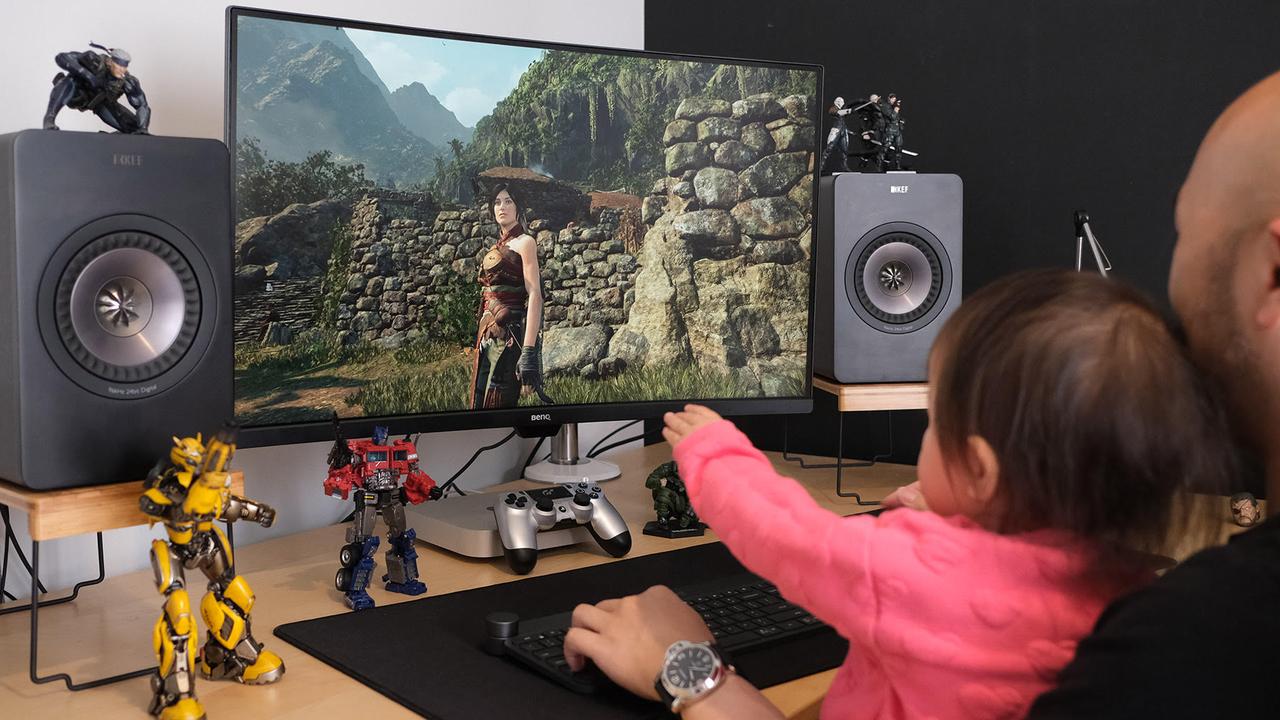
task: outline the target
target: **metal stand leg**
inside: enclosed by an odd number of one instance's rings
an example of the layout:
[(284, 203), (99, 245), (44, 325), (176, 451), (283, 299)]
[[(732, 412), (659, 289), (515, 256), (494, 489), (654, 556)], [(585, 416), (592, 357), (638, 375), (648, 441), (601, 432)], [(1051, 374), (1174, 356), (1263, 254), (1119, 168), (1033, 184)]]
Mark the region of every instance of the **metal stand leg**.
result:
[(892, 456), (894, 444), (893, 440), (892, 411), (886, 411), (888, 418), (889, 449), (887, 453), (876, 454), (870, 461), (860, 462), (845, 462), (843, 456), (843, 421), (844, 413), (837, 412), (837, 461), (833, 463), (807, 463), (803, 458), (790, 454), (788, 450), (789, 436), (789, 419), (784, 419), (784, 441), (782, 455), (785, 460), (798, 463), (804, 469), (823, 469), (834, 468), (836, 472), (836, 495), (840, 497), (854, 498), (858, 506), (877, 506), (882, 504), (878, 501), (864, 501), (859, 493), (855, 491), (845, 492), (842, 487), (842, 470), (847, 467), (852, 468), (862, 468), (874, 466), (878, 461)]
[[(128, 679), (146, 676), (156, 671), (155, 666), (131, 672), (77, 684), (65, 672), (43, 677), (39, 676), (37, 671), (38, 629), (38, 612), (40, 605), (38, 589), (39, 541), (32, 541), (31, 604), (31, 635), (30, 642), (29, 675), (32, 683), (39, 684), (62, 680), (70, 691), (76, 691), (88, 689)], [(105, 577), (105, 570), (101, 531), (97, 535), (99, 566), (99, 576), (95, 580), (78, 583), (70, 596), (45, 604), (50, 605), (68, 602), (76, 597), (81, 587), (102, 582)], [(14, 611), (25, 608), (13, 608), (8, 611)]]
[[(75, 584), (69, 596), (41, 603), (39, 596), (45, 589), (38, 579), (39, 563), (39, 542), (33, 540), (30, 570), (31, 584), (31, 601), (25, 605), (0, 609), (0, 615), (31, 610), (29, 677), (34, 684), (41, 684), (62, 680), (70, 691), (79, 691), (152, 674), (156, 671), (156, 666), (82, 683), (75, 683), (68, 674), (62, 673), (41, 677), (38, 673), (38, 611), (41, 606), (51, 606), (66, 603), (76, 599), (81, 588), (102, 583), (105, 579), (105, 562), (102, 532), (97, 532), (96, 536), (99, 572), (95, 579), (80, 582)], [(6, 523), (5, 556), (0, 572), (0, 593), (4, 592), (4, 582), (7, 578), (8, 547), (12, 533), (7, 506), (0, 505), (0, 514)], [(234, 549), (232, 523), (228, 522), (226, 535), (229, 545)], [(26, 560), (19, 551), (21, 559)]]

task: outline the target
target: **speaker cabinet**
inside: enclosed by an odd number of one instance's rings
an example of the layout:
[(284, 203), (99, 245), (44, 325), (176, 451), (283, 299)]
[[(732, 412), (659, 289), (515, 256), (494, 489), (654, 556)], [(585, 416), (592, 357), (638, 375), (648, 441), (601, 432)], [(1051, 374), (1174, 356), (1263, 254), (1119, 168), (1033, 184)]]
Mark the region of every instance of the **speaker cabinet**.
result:
[(210, 431), (232, 415), (231, 265), (232, 233), (228, 152), (219, 141), (97, 133), (33, 130), (0, 136), (0, 394), (0, 477), (38, 490), (141, 479), (171, 444), (170, 436)]
[(962, 265), (962, 183), (958, 175), (894, 173), (882, 174), (840, 173), (820, 180), (814, 366), (817, 373), (843, 383), (914, 382), (927, 380), (927, 355), (940, 327), (960, 301)]

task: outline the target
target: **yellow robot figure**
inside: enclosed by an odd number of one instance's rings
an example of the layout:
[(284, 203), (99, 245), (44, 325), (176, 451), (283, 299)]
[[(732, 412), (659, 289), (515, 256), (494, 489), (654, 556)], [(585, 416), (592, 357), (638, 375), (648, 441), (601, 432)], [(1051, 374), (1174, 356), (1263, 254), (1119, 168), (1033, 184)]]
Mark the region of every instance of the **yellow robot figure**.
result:
[[(151, 558), (158, 590), (166, 596), (163, 612), (153, 630), (153, 644), (159, 663), (157, 674), (152, 677), (153, 700), (149, 711), (163, 720), (197, 720), (206, 716), (195, 695), (193, 670), (197, 666), (205, 679), (233, 679), (250, 685), (276, 682), (286, 671), (280, 656), (264, 648), (251, 635), (250, 616), (255, 597), (244, 577), (234, 573), (232, 552), (224, 533), (213, 525), (215, 520), (250, 520), (268, 528), (274, 520), (275, 510), (261, 503), (231, 494), (228, 466), (235, 449), (235, 429), (228, 427), (204, 444), (200, 436), (174, 439), (168, 463), (161, 462), (149, 475), (139, 506), (153, 521), (164, 523), (169, 541), (156, 540), (152, 542)], [(210, 582), (199, 607), (207, 628), (207, 638), (199, 657), (195, 657), (196, 623), (187, 591), (184, 569), (200, 568)]]

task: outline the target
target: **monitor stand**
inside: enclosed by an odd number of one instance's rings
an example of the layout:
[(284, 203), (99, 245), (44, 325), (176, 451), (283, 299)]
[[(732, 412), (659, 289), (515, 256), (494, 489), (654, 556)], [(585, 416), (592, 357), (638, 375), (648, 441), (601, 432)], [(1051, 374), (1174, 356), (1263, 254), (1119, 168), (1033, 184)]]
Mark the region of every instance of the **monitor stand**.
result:
[(551, 456), (545, 461), (530, 465), (524, 472), (524, 478), (531, 481), (556, 484), (571, 482), (594, 482), (598, 483), (617, 478), (621, 475), (618, 465), (602, 460), (579, 457), (578, 428), (576, 423), (565, 423), (552, 439)]

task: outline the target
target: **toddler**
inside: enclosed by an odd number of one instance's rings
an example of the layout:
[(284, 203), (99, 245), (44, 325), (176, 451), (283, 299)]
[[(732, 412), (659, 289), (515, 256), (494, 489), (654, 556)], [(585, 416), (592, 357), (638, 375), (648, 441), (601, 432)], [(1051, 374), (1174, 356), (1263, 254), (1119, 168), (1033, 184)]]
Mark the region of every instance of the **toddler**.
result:
[(969, 297), (942, 329), (929, 357), (929, 423), (918, 458), (918, 490), (929, 510), (893, 509), (877, 517), (842, 517), (821, 508), (799, 484), (776, 473), (771, 463), (732, 424), (700, 405), (667, 415), (665, 431), (696, 511), (747, 568), (775, 583), (786, 598), (808, 609), (850, 641), (850, 651), (824, 702), (823, 717), (892, 718), (1020, 718), (1037, 695), (1050, 687), (1109, 601), (1153, 578), (1132, 550), (1160, 548), (1178, 514), (1180, 491), (1226, 475), (1231, 460), (1221, 413), (1154, 308), (1140, 294), (1111, 279), (1064, 271), (1035, 271), (1004, 278)]

